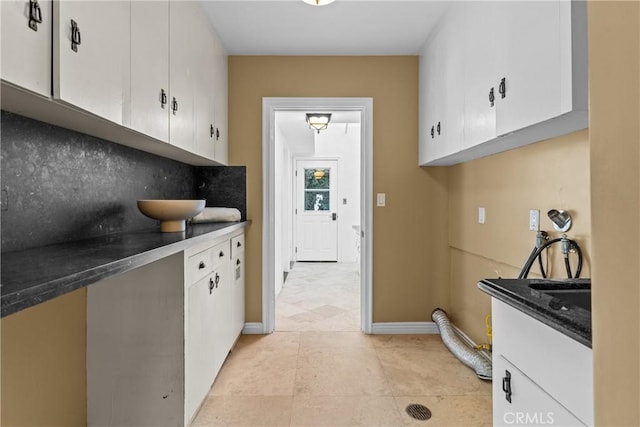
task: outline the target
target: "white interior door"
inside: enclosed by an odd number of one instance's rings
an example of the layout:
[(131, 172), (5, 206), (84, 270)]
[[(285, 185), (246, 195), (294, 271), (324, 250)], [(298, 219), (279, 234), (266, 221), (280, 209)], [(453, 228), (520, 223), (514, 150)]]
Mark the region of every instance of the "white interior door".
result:
[(337, 237), (338, 229), (337, 206), (337, 182), (338, 162), (334, 160), (297, 160), (296, 165), (296, 221), (297, 229), (296, 260), (301, 261), (337, 261)]

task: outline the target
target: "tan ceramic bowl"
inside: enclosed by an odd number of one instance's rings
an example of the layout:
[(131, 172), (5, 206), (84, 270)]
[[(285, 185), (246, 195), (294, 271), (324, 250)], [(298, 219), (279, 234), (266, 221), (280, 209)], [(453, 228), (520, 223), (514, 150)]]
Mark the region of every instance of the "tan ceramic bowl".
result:
[(138, 209), (145, 215), (150, 218), (155, 219), (160, 221), (160, 228), (162, 232), (176, 232), (185, 231), (185, 220), (193, 217), (202, 211), (205, 206), (205, 200), (137, 200)]

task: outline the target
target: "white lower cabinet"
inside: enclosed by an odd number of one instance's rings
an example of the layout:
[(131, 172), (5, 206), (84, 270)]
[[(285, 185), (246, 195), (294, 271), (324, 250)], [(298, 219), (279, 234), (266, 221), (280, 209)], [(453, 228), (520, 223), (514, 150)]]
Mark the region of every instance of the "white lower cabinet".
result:
[[(121, 275), (87, 287), (87, 425), (94, 426), (151, 425), (156, 426), (188, 426), (208, 393), (222, 365), (244, 326), (244, 250), (238, 250), (237, 244), (245, 245), (243, 231), (236, 231)], [(232, 251), (232, 243), (236, 245), (236, 251)]]
[(520, 311), (492, 297), (493, 359), (493, 422), (495, 426), (517, 425), (540, 426), (581, 426), (594, 424), (593, 407), (593, 358), (591, 349)]

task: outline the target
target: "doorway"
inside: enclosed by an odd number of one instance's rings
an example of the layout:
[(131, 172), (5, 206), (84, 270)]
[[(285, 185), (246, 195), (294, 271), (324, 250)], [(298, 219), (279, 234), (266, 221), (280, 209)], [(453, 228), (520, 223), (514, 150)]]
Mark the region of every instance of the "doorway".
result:
[[(358, 329), (366, 333), (371, 333), (371, 266), (372, 194), (372, 98), (263, 98), (263, 270), (262, 333), (272, 333), (275, 326), (275, 297), (278, 284), (283, 282), (281, 266), (287, 266), (287, 242), (290, 241), (291, 260), (304, 261), (336, 261), (339, 266), (341, 260), (350, 259), (337, 237), (346, 235), (338, 230), (346, 225), (350, 230), (348, 248), (359, 249), (359, 256), (351, 265), (360, 307)], [(345, 169), (339, 157), (307, 158), (294, 155), (279, 143), (282, 130), (276, 125), (276, 116), (285, 112), (303, 112), (326, 111), (354, 114), (358, 117), (357, 136), (357, 151), (358, 168), (351, 168), (357, 175), (358, 195), (344, 197), (338, 192), (339, 176)], [(301, 263), (305, 266), (297, 272), (309, 271), (316, 277), (322, 277), (322, 272), (333, 275), (346, 266), (340, 264), (340, 269), (332, 271), (316, 263)], [(359, 207), (356, 219), (347, 219), (348, 224), (339, 225), (340, 209), (356, 202)], [(299, 226), (290, 231), (282, 213), (286, 211), (289, 202), (292, 214), (291, 223)], [(283, 149), (288, 158), (299, 157), (289, 164), (282, 161)], [(289, 170), (289, 181), (277, 177)], [(305, 135), (317, 136), (308, 127)], [(283, 194), (289, 194), (291, 201), (287, 202)], [(348, 131), (349, 125), (344, 123), (344, 133)]]

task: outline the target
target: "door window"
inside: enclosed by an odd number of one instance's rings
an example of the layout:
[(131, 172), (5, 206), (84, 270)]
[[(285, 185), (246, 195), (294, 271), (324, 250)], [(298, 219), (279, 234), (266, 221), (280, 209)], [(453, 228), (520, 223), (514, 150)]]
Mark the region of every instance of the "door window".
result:
[(331, 209), (330, 202), (330, 169), (318, 168), (304, 168), (304, 211), (328, 211)]

